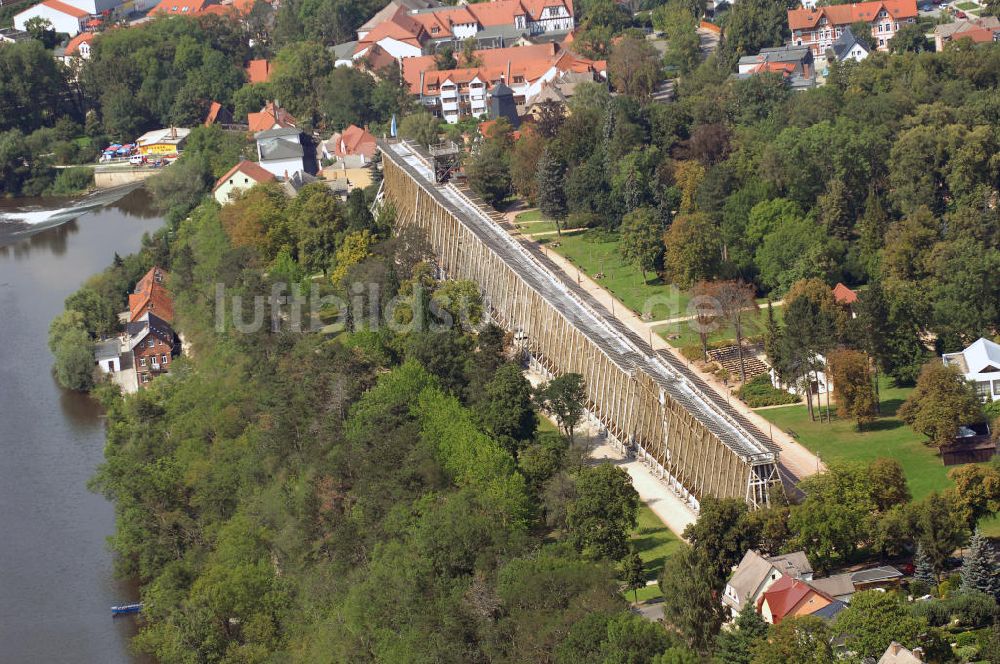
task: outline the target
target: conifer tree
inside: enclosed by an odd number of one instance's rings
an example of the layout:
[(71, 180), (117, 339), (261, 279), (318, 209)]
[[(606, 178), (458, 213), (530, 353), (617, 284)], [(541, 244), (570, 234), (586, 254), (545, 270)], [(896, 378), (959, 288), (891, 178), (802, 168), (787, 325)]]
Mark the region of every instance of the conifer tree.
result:
[(561, 234), (562, 221), (566, 216), (568, 212), (565, 190), (565, 165), (547, 148), (538, 163), (537, 181), (538, 201), (541, 212), (556, 221), (557, 233)]
[(914, 562), (915, 569), (914, 574), (915, 579), (922, 581), (933, 586), (936, 582), (936, 579), (932, 563), (926, 553), (922, 544), (918, 544)]
[(1000, 561), (988, 542), (977, 530), (970, 542), (961, 571), (961, 588), (962, 592), (980, 591), (989, 595), (1000, 602)]

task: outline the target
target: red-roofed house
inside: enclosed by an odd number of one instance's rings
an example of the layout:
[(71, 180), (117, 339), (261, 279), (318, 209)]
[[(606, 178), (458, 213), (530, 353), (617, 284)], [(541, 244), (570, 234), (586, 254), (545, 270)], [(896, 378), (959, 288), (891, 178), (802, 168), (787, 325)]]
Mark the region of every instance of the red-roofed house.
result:
[(601, 75), (597, 64), (570, 51), (562, 50), (556, 43), (520, 47), (478, 50), (474, 53), (481, 63), (478, 67), (441, 71), (435, 69), (433, 56), (406, 59), (402, 62), (403, 76), (419, 101), (433, 112), (453, 124), (468, 116), (478, 117), (486, 114), (489, 100), (489, 91), (502, 82), (513, 91), (515, 102), (520, 105), (541, 91), (543, 84), (567, 72), (588, 72), (597, 77)]
[(150, 14), (192, 15), (196, 15), (202, 13), (206, 5), (206, 0), (161, 0)]
[(322, 144), (323, 157), (329, 159), (351, 157), (357, 157), (362, 164), (368, 163), (374, 156), (377, 150), (377, 138), (365, 129), (351, 125), (342, 132), (335, 132), (330, 139)]
[(207, 127), (214, 124), (227, 125), (235, 124), (233, 114), (218, 102), (212, 100), (209, 110), (203, 123), (203, 125)]
[(863, 22), (871, 25), (871, 33), (879, 50), (886, 51), (893, 35), (904, 25), (915, 22), (918, 14), (915, 0), (876, 0), (878, 1), (787, 10), (788, 22), (792, 36), (788, 44), (811, 47), (815, 57), (825, 57), (825, 53), (842, 34), (845, 28), (857, 22)]
[(36, 17), (48, 20), (56, 33), (65, 33), (73, 37), (81, 32), (90, 16), (91, 12), (60, 0), (43, 0), (42, 2), (19, 13), (14, 16), (14, 27), (19, 30), (25, 31), (27, 22)]
[(133, 293), (129, 295), (129, 322), (136, 322), (147, 313), (153, 313), (158, 317), (168, 323), (172, 323), (174, 314), (172, 299), (165, 286), (168, 273), (160, 268), (154, 266), (138, 281)]
[(249, 131), (254, 133), (277, 128), (290, 128), (296, 126), (297, 120), (286, 110), (278, 105), (274, 102), (267, 102), (259, 113), (248, 113), (248, 119)]
[(765, 621), (771, 624), (778, 624), (787, 617), (809, 615), (833, 603), (834, 599), (812, 587), (805, 582), (788, 576), (782, 576), (769, 587), (757, 600), (757, 610)]
[(858, 297), (857, 293), (839, 281), (832, 291), (835, 300), (838, 304), (845, 305), (852, 305), (857, 301)]
[(213, 189), (213, 196), (222, 205), (227, 204), (233, 196), (258, 184), (266, 182), (271, 182), (277, 180), (273, 174), (261, 167), (258, 163), (246, 160), (242, 160), (220, 178)]
[(249, 83), (254, 84), (268, 82), (272, 71), (269, 61), (265, 59), (257, 59), (249, 62), (245, 69)]
[(54, 56), (68, 66), (72, 66), (75, 61), (89, 59), (91, 54), (91, 45), (97, 33), (89, 32), (81, 32), (70, 40), (63, 49), (55, 49)]

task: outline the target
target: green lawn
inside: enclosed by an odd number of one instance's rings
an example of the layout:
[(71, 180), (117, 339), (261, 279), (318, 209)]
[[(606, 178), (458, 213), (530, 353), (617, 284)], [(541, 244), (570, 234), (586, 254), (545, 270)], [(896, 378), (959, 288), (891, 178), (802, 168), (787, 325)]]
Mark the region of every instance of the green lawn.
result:
[[(683, 321), (653, 328), (655, 332), (665, 339), (668, 343), (677, 348), (681, 348), (689, 346), (699, 346), (701, 342), (697, 331), (693, 327), (695, 321)], [(755, 316), (748, 313), (744, 317), (743, 325), (744, 329), (743, 334), (745, 339), (762, 336), (766, 330), (767, 320), (766, 303), (761, 306), (759, 315)], [(724, 323), (719, 323), (719, 328), (709, 334), (709, 344), (724, 341), (735, 341), (735, 333), (732, 326)], [(773, 309), (775, 319), (780, 324), (783, 320), (783, 307), (776, 305)]]
[[(631, 541), (645, 564), (647, 575), (647, 581), (655, 581), (659, 576), (667, 559), (677, 551), (682, 545), (681, 540), (669, 530), (648, 506), (641, 505), (638, 515), (638, 525), (633, 533)], [(638, 589), (638, 600), (643, 601), (662, 596), (657, 584)], [(634, 593), (630, 592), (626, 594), (631, 601)]]
[[(647, 272), (645, 282), (638, 268), (624, 262), (619, 252), (617, 234), (594, 230), (560, 236), (545, 236), (538, 239), (539, 243), (545, 245), (566, 258), (636, 313), (648, 312), (651, 320), (659, 320), (681, 315), (686, 311), (689, 296), (670, 284), (666, 284), (655, 274)], [(599, 273), (604, 273), (602, 278), (595, 277)]]
[(973, 2), (962, 2), (960, 3), (956, 3), (956, 7), (964, 11), (979, 9), (981, 6)]

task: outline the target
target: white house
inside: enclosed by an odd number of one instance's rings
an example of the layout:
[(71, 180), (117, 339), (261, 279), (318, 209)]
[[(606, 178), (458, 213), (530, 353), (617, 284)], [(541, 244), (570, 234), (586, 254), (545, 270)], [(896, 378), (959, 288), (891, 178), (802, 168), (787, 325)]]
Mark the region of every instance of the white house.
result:
[(220, 205), (226, 205), (233, 196), (263, 182), (275, 181), (275, 175), (258, 164), (247, 160), (242, 160), (218, 180), (213, 190), (213, 195)]
[(849, 26), (842, 29), (841, 36), (834, 41), (827, 53), (827, 61), (834, 60), (838, 62), (844, 62), (848, 60), (859, 62), (867, 58), (870, 53), (868, 48), (860, 42), (859, 42)]
[(121, 371), (121, 344), (118, 338), (114, 338), (99, 342), (95, 346), (95, 361), (102, 373), (116, 373)]
[[(824, 356), (817, 354), (813, 356), (813, 362), (816, 369), (809, 373), (809, 379), (811, 383), (812, 393), (819, 395), (826, 394), (828, 391), (833, 392), (833, 387), (832, 382), (825, 373), (826, 361)], [(779, 389), (783, 389), (795, 395), (802, 395), (804, 390), (801, 385), (783, 383), (780, 377), (773, 367), (769, 371), (771, 380), (773, 386)]]
[(960, 352), (944, 354), (942, 360), (945, 365), (957, 367), (966, 379), (974, 384), (978, 394), (985, 401), (989, 400), (996, 401), (1000, 400), (1000, 345), (985, 338), (981, 338)]
[(304, 155), (304, 150), (301, 140), (301, 133), (299, 129), (292, 127), (287, 128), (276, 128), (258, 132), (255, 135), (260, 167), (280, 178), (290, 177), (297, 172), (305, 170)]
[(813, 570), (804, 552), (800, 551), (775, 557), (767, 558), (752, 550), (748, 550), (727, 583), (721, 600), (723, 605), (729, 609), (732, 618), (736, 617), (747, 604), (754, 605), (759, 597), (783, 576), (809, 581), (813, 579)]
[(42, 2), (19, 13), (14, 16), (14, 27), (19, 30), (26, 30), (27, 23), (34, 18), (41, 18), (49, 21), (56, 33), (65, 33), (72, 37), (80, 33), (92, 13), (88, 11), (59, 0), (43, 0)]

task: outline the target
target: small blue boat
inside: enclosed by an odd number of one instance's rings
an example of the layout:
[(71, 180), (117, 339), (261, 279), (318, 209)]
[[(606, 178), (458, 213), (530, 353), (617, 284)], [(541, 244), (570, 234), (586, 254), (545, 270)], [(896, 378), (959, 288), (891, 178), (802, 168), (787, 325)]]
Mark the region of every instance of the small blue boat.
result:
[(135, 603), (131, 604), (128, 604), (110, 607), (113, 616), (137, 613), (141, 611), (142, 607), (142, 603)]

